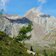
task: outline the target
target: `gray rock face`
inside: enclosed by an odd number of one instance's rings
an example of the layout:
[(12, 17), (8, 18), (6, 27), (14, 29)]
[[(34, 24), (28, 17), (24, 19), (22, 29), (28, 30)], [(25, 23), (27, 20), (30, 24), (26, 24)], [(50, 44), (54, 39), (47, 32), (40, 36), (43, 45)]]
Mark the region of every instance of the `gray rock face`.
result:
[(5, 31), (9, 36), (13, 37), (17, 36), (21, 27), (24, 26), (29, 25), (27, 24), (31, 21), (25, 17), (22, 18), (18, 16), (13, 15), (15, 16), (9, 16), (11, 15), (7, 16), (9, 15), (4, 15), (0, 17), (0, 29), (1, 31)]

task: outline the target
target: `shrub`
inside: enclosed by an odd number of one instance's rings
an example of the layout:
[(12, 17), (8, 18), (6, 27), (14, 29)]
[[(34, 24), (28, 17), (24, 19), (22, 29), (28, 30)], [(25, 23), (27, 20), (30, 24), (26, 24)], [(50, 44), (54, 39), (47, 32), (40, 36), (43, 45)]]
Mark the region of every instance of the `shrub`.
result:
[(31, 35), (27, 36), (27, 33), (32, 31), (32, 24), (28, 24), (28, 26), (27, 27), (23, 26), (20, 30), (18, 35), (16, 39), (17, 41), (21, 41), (26, 39), (30, 39)]

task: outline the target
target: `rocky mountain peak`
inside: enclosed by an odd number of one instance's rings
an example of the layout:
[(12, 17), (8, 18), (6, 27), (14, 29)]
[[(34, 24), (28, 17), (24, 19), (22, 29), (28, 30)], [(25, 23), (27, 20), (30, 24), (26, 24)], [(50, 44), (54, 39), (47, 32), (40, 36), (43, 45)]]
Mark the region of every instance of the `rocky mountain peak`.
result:
[(33, 16), (40, 16), (38, 15), (43, 14), (35, 8), (33, 8), (29, 10), (25, 15), (26, 17), (31, 15), (31, 16), (35, 15)]
[(3, 16), (9, 18), (7, 19), (16, 20), (23, 17), (20, 16), (18, 15), (3, 15)]

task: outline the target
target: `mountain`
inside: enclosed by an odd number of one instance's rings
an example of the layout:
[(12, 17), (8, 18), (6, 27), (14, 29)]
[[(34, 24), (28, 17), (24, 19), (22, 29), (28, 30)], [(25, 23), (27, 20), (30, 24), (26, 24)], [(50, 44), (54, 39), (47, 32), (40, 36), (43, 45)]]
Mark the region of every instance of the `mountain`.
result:
[[(29, 22), (32, 22), (33, 23), (33, 29), (31, 33), (32, 34), (32, 36), (30, 40), (26, 40), (25, 42), (27, 43), (30, 43), (32, 46), (34, 42), (34, 44), (39, 44), (40, 46), (49, 46), (49, 43), (52, 43), (51, 39), (52, 37), (50, 37), (50, 40), (47, 40), (49, 38), (49, 36), (46, 35), (49, 35), (50, 32), (52, 32), (53, 29), (55, 31), (56, 29), (55, 28), (56, 28), (56, 18), (54, 16), (52, 16), (42, 13), (43, 12), (37, 11), (37, 9), (36, 8), (33, 8), (27, 12), (23, 17), (17, 15), (2, 15), (2, 17), (0, 16), (0, 30), (5, 31), (7, 34), (10, 35), (11, 37), (14, 37), (17, 36), (20, 29), (22, 26), (25, 26), (28, 25)], [(56, 39), (56, 36), (52, 38)], [(53, 35), (50, 35), (53, 36)], [(55, 30), (54, 29), (55, 29)], [(46, 37), (47, 36), (47, 37)], [(45, 39), (46, 38), (46, 39)]]
[[(51, 31), (52, 33), (52, 30), (56, 31), (54, 30), (56, 27), (56, 18), (53, 16), (48, 15), (40, 12), (36, 10), (36, 8), (31, 9), (33, 10), (28, 11), (26, 15), (24, 16), (30, 19), (28, 20), (31, 20), (33, 22), (33, 26), (32, 37), (30, 40), (26, 41), (26, 43), (31, 43), (31, 45), (35, 45), (34, 44), (36, 45), (37, 44), (41, 46), (50, 46), (48, 45), (54, 42), (55, 44), (55, 41), (53, 40), (52, 42), (51, 39), (52, 41), (51, 36), (49, 40), (47, 40), (49, 37), (48, 38), (46, 37), (45, 36), (49, 34)], [(56, 40), (56, 36), (54, 37), (51, 35), (54, 40), (55, 38)], [(44, 37), (45, 38), (47, 39), (45, 41)]]

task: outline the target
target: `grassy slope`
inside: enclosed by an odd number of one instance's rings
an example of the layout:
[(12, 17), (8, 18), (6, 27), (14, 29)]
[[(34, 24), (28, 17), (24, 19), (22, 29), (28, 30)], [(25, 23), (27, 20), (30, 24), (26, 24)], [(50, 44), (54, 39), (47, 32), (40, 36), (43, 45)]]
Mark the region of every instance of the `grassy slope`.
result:
[(2, 40), (0, 40), (0, 56), (32, 56), (30, 55), (25, 51), (27, 50), (24, 46), (23, 44), (19, 43), (12, 39), (8, 37), (6, 39)]

